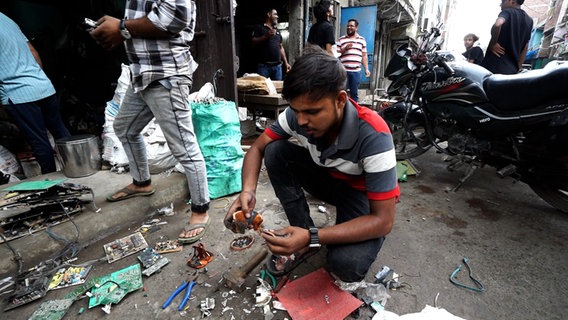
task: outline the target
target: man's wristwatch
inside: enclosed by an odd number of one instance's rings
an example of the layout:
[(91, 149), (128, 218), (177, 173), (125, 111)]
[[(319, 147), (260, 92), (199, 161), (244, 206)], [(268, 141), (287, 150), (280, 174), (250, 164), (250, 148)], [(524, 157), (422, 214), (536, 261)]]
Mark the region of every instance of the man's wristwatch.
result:
[(309, 248), (320, 248), (321, 246), (318, 235), (318, 228), (314, 227), (310, 227), (309, 229), (310, 239)]
[(125, 23), (125, 19), (122, 19), (120, 22), (120, 32), (123, 38), (126, 39), (131, 39), (132, 37), (128, 29), (126, 28)]

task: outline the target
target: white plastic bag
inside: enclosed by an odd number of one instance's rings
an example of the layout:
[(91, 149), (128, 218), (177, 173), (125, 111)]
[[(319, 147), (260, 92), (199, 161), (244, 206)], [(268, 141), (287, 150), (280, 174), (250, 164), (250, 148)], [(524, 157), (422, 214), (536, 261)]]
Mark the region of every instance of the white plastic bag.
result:
[(7, 149), (1, 145), (0, 146), (0, 171), (5, 174), (12, 174), (17, 172), (21, 169), (18, 162), (14, 155)]

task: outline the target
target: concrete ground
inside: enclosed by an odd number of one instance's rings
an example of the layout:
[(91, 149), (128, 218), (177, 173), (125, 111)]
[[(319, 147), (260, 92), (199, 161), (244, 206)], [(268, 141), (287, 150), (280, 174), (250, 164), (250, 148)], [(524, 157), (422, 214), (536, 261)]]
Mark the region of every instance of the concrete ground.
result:
[[(492, 168), (482, 168), (456, 192), (445, 192), (455, 185), (462, 172), (447, 172), (441, 155), (431, 151), (413, 161), (421, 173), (401, 183), (402, 197), (397, 209), (395, 226), (366, 278), (371, 283), (374, 275), (384, 264), (398, 273), (404, 286), (391, 292), (385, 308), (400, 315), (420, 311), (427, 305), (444, 308), (455, 315), (467, 319), (564, 319), (568, 311), (568, 283), (564, 279), (568, 266), (568, 217), (547, 205), (525, 185), (496, 177)], [(76, 300), (67, 313), (64, 319), (196, 319), (202, 317), (198, 306), (206, 297), (215, 298), (216, 304), (210, 319), (266, 319), (261, 310), (254, 307), (255, 281), (260, 267), (255, 268), (246, 281), (246, 290), (241, 293), (233, 293), (223, 285), (222, 274), (244, 265), (262, 246), (262, 240), (254, 234), (256, 241), (251, 248), (243, 251), (231, 251), (228, 243), (237, 236), (223, 226), (222, 219), (235, 194), (212, 201), (210, 213), (213, 221), (202, 242), (216, 257), (200, 275), (187, 311), (177, 312), (180, 296), (164, 311), (161, 306), (192, 268), (185, 265), (193, 250), (189, 244), (181, 252), (165, 254), (171, 261), (161, 272), (144, 279), (144, 288), (129, 294), (106, 315), (99, 306), (88, 310), (88, 299)], [(96, 204), (103, 210), (96, 214), (90, 205), (73, 219), (80, 230), (79, 243), (82, 249), (75, 264), (104, 257), (103, 244), (130, 234), (160, 208), (175, 204), (175, 216), (152, 216), (166, 222), (158, 231), (147, 233), (146, 240), (151, 245), (158, 241), (176, 238), (188, 216), (186, 203), (188, 199), (184, 176), (178, 173), (153, 176), (158, 192), (149, 198), (137, 198), (115, 203), (104, 202), (105, 196), (129, 183), (130, 176), (101, 171), (92, 176), (68, 180), (90, 186), (95, 190)], [(22, 254), (26, 269), (62, 249), (61, 244), (41, 232), (10, 242), (15, 249)], [(277, 228), (286, 225), (285, 216), (264, 171), (259, 182), (257, 210), (263, 214), (268, 227)], [(449, 282), (449, 276), (462, 261), (462, 257), (467, 257), (474, 274), (486, 288), (486, 292), (478, 293), (457, 287)], [(68, 288), (51, 291), (42, 299), (0, 314), (1, 319), (26, 319), (45, 301), (61, 298), (72, 290)], [(89, 278), (108, 274), (138, 262), (135, 254), (109, 264), (104, 260), (93, 265)], [(334, 221), (334, 208), (310, 197), (310, 203), (316, 224), (322, 228)], [(13, 274), (17, 267), (6, 245), (0, 245), (0, 278)], [(292, 279), (308, 274), (324, 264), (325, 255), (323, 250), (292, 273)], [(78, 232), (70, 222), (53, 228), (54, 232), (70, 239)], [(273, 319), (291, 319), (286, 312), (273, 310)], [(458, 274), (458, 280), (469, 285), (466, 268)], [(60, 173), (54, 173), (37, 179), (64, 177)], [(369, 311), (363, 308), (360, 319), (369, 319)], [(317, 210), (319, 204), (327, 208), (326, 214)]]

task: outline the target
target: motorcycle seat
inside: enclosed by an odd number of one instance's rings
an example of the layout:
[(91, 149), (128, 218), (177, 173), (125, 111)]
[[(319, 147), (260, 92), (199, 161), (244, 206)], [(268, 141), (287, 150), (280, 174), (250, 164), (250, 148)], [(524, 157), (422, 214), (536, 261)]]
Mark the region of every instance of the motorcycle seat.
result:
[(535, 70), (513, 75), (505, 75), (495, 74), (490, 76), (484, 81), (483, 86), (487, 97), (496, 108), (502, 110), (520, 110), (534, 108), (539, 106), (543, 106), (550, 102), (559, 101), (568, 101), (568, 92), (567, 88), (568, 80), (568, 62), (553, 68), (547, 68)]

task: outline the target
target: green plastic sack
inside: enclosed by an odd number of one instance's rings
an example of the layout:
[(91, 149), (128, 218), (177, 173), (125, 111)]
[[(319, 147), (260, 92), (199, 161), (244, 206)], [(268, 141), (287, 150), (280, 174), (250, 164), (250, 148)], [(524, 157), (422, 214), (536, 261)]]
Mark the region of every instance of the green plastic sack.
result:
[(241, 145), (241, 133), (239, 120), (236, 106), (234, 102), (216, 98), (202, 102), (191, 102), (192, 116), (195, 131), (200, 148), (205, 159), (208, 179), (208, 185), (210, 198), (213, 199), (240, 192), (242, 188), (241, 175), (242, 165), (244, 154)]

